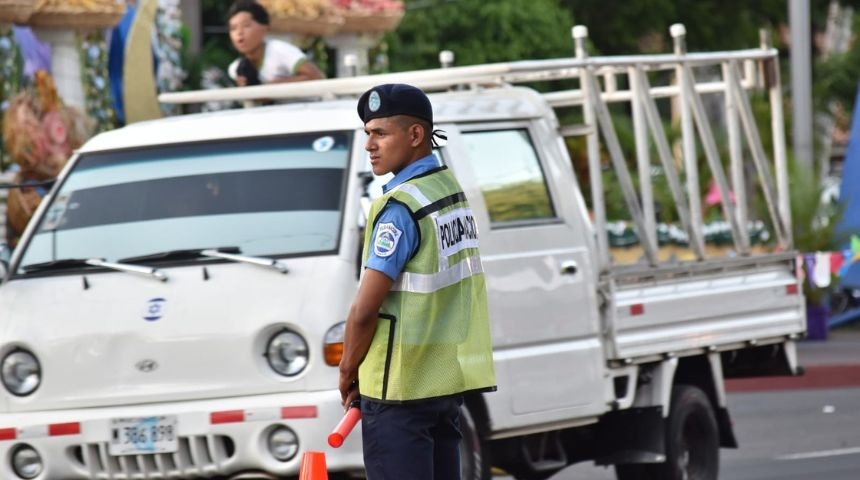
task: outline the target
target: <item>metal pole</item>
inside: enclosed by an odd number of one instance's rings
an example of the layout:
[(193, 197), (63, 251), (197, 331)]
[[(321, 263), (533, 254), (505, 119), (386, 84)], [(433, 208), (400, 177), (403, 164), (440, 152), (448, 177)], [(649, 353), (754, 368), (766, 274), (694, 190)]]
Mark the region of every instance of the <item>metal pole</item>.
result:
[(583, 81), (588, 87), (588, 102), (592, 103), (604, 141), (622, 190), (623, 195), (645, 254), (646, 259), (651, 266), (657, 265), (657, 254), (649, 241), (642, 216), (642, 210), (617, 136), (612, 119), (606, 104), (601, 97), (598, 82), (592, 67), (585, 67)]
[(803, 171), (809, 174), (813, 174), (812, 137), (813, 128), (812, 115), (811, 76), (811, 49), (809, 0), (789, 0), (789, 17), (791, 37), (790, 45), (792, 108), (792, 127), (794, 155)]
[[(605, 201), (603, 193), (602, 168), (600, 156), (597, 124), (591, 103), (586, 100), (583, 104), (584, 121), (590, 128), (590, 133), (586, 136), (590, 183), (598, 252), (599, 268), (601, 272), (608, 270), (610, 262), (609, 257), (608, 236), (606, 228), (606, 220)], [(585, 61), (588, 56), (585, 47), (585, 41), (588, 36), (588, 31), (586, 26), (577, 25), (572, 28), (572, 34), (575, 44), (576, 59)], [(586, 98), (588, 98), (589, 83), (583, 80), (586, 75), (580, 75), (581, 87)]]
[(641, 83), (638, 76), (646, 74), (640, 69), (632, 65), (628, 72), (630, 87), (633, 97), (631, 101), (633, 117), (633, 122), (639, 180), (644, 222), (647, 238), (641, 239), (641, 243), (648, 242), (653, 250), (657, 251), (656, 216), (651, 176), (651, 164), (649, 152), (648, 132), (645, 115), (640, 97), (648, 93), (641, 90)]
[(455, 57), (454, 52), (450, 50), (443, 50), (439, 52), (438, 57), (440, 64), (441, 68), (448, 68), (453, 66)]
[[(772, 59), (764, 62), (765, 81), (769, 91), (769, 100), (771, 111), (771, 124), (774, 159), (776, 174), (776, 186), (778, 202), (778, 213), (784, 229), (783, 235), (785, 248), (789, 249), (793, 248), (793, 231), (789, 188), (788, 165), (785, 136), (785, 130), (780, 70), (778, 62), (778, 56), (774, 55)], [(771, 49), (769, 36), (765, 33), (762, 37), (762, 49)], [(808, 174), (813, 173), (810, 167)]]
[(683, 24), (673, 24), (670, 28), (670, 33), (674, 40), (674, 52), (678, 59), (679, 64), (676, 73), (680, 88), (678, 99), (681, 119), (682, 145), (683, 156), (690, 209), (690, 222), (689, 241), (693, 251), (699, 260), (703, 259), (704, 245), (703, 223), (695, 138), (695, 133), (689, 100), (686, 94), (687, 89), (686, 84), (692, 80), (687, 77), (682, 61), (687, 52), (685, 42), (686, 31)]
[[(736, 84), (730, 90), (735, 97), (735, 103), (738, 108), (742, 125), (746, 134), (746, 140), (759, 176), (768, 210), (774, 225), (775, 232), (780, 246), (784, 249), (790, 248), (790, 230), (785, 222), (785, 216), (788, 211), (782, 209), (782, 202), (787, 200), (787, 182), (784, 189), (774, 186), (774, 178), (761, 142), (760, 136), (746, 91), (741, 86), (739, 75), (735, 68), (729, 68), (732, 70), (730, 80)], [(776, 168), (786, 170), (784, 165), (779, 164), (779, 155), (775, 154), (777, 162)], [(777, 171), (777, 185), (781, 181), (779, 171)], [(775, 141), (775, 148), (778, 148), (779, 142)]]
[(692, 86), (695, 82), (694, 75), (688, 66), (683, 66), (689, 81), (685, 84), (686, 94), (689, 98), (698, 131), (714, 181), (718, 189), (723, 213), (731, 228), (734, 245), (743, 245), (744, 226), (740, 225), (731, 205), (729, 196), (730, 188), (719, 155), (711, 128), (701, 99)]
[[(664, 174), (667, 178), (679, 218), (684, 232), (689, 236), (691, 231), (690, 222), (689, 205), (675, 167), (670, 147), (653, 97), (649, 94), (640, 97), (645, 115), (651, 130), (653, 139), (657, 148), (657, 152), (664, 169)], [(644, 72), (640, 70), (638, 77), (640, 92), (651, 92), (651, 88)], [(701, 259), (704, 255), (701, 246), (695, 243), (690, 243), (696, 254)]]
[(737, 108), (735, 102), (736, 96), (733, 91), (735, 83), (729, 80), (733, 70), (737, 68), (735, 62), (727, 62), (722, 65), (722, 74), (727, 88), (725, 94), (725, 107), (726, 125), (729, 145), (730, 167), (732, 179), (732, 185), (735, 197), (735, 203), (734, 208), (738, 223), (742, 230), (740, 244), (735, 246), (742, 255), (748, 255), (750, 251), (747, 205), (746, 185), (743, 159), (741, 134)]
[(353, 77), (358, 76), (358, 59), (357, 55), (352, 53), (348, 53), (343, 56), (343, 71), (346, 72), (346, 76)]

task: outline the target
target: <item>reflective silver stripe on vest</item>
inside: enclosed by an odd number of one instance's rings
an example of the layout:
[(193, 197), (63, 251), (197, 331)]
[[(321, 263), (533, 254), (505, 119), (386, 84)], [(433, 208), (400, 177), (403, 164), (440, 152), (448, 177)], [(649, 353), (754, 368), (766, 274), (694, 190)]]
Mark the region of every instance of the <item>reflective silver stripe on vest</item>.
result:
[(394, 283), (391, 290), (417, 293), (432, 293), (441, 289), (455, 284), (476, 274), (483, 273), (482, 263), (478, 256), (469, 257), (446, 269), (434, 274), (425, 274), (409, 272), (403, 272)]
[[(432, 202), (414, 185), (406, 183), (402, 183), (393, 189), (392, 191), (399, 191), (412, 197), (415, 201), (419, 203), (421, 209), (432, 204)], [(442, 254), (442, 250), (437, 245), (438, 257), (438, 266), (439, 271), (447, 269), (448, 263), (447, 257)], [(439, 215), (439, 211), (428, 214), (435, 226), (435, 221)], [(396, 282), (393, 290), (399, 290), (412, 291), (405, 288), (399, 289)]]
[(395, 191), (400, 191), (409, 195), (415, 199), (421, 206), (422, 208), (427, 206), (432, 203), (417, 187), (411, 184), (403, 183), (394, 188)]

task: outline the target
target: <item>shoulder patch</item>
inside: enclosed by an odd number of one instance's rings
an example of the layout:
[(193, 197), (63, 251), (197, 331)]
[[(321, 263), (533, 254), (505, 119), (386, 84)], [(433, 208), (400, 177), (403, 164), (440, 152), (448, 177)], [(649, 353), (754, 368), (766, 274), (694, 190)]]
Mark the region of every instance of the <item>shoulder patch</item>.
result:
[(377, 257), (387, 257), (393, 254), (395, 251), (402, 233), (393, 223), (381, 223), (377, 225), (377, 230), (374, 242), (374, 252)]

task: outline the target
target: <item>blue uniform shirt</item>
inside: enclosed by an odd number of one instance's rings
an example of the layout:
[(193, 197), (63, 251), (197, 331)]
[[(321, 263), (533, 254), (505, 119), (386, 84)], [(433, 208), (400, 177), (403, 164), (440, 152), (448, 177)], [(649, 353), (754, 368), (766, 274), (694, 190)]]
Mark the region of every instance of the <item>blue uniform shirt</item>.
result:
[[(397, 278), (418, 247), (419, 239), (418, 227), (405, 206), (401, 204), (389, 202), (382, 210), (375, 225), (367, 261), (365, 267), (382, 272), (393, 280)], [(435, 155), (431, 154), (409, 165), (398, 173), (390, 182), (383, 186), (383, 193), (387, 193), (392, 189), (410, 179), (440, 166), (440, 164)]]

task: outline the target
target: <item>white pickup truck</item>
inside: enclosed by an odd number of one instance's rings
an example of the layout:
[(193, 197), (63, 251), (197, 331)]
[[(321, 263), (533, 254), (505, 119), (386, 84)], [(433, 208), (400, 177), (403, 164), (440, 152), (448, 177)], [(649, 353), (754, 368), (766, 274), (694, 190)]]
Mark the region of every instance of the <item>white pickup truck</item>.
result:
[[(773, 158), (762, 150), (745, 91), (764, 86), (779, 100), (776, 53), (768, 48), (724, 53), (587, 58), (580, 47), (577, 58), (488, 65), (164, 96), (165, 101), (293, 99), (289, 104), (182, 116), (140, 123), (96, 136), (75, 154), (36, 213), (5, 269), (0, 293), (0, 478), (14, 479), (290, 478), (298, 473), (303, 451), (324, 450), (331, 477), (362, 474), (360, 431), (337, 450), (327, 447), (326, 436), (343, 415), (336, 383), (344, 320), (357, 285), (364, 203), (379, 191), (371, 179), (354, 97), (376, 83), (409, 82), (431, 91), (437, 125), (449, 138), (436, 154), (460, 180), (477, 219), (490, 305), (499, 392), (468, 397), (463, 410), (463, 478), (487, 480), (494, 466), (519, 479), (547, 478), (570, 463), (588, 460), (615, 467), (619, 479), (717, 479), (720, 447), (736, 447), (724, 391), (724, 378), (798, 373), (794, 343), (805, 331), (804, 301), (795, 272), (782, 177), (784, 150), (778, 141)], [(742, 200), (726, 209), (736, 240), (733, 257), (709, 258), (702, 239), (697, 172), (685, 165), (686, 192), (673, 169), (676, 163), (660, 128), (655, 99), (675, 97), (681, 104), (684, 163), (695, 131), (710, 161), (715, 145), (700, 96), (725, 96), (733, 185), (742, 182), (741, 127), (760, 173), (777, 166), (777, 182), (762, 176), (779, 253), (755, 252), (736, 228), (747, 223)], [(606, 104), (617, 101), (632, 104), (640, 166), (650, 164), (648, 131), (669, 178), (694, 259), (665, 262), (654, 239), (653, 201), (644, 179), (634, 191)], [(617, 266), (608, 246), (600, 180), (602, 145), (615, 167), (643, 246), (642, 262)], [(591, 212), (579, 188), (563, 135), (585, 136), (592, 168)], [(571, 90), (542, 94), (514, 82), (567, 78), (578, 85)], [(580, 108), (583, 122), (562, 126), (552, 107)], [(696, 83), (696, 69), (722, 65), (724, 78)], [(721, 192), (729, 188), (720, 157), (711, 164)], [(664, 72), (679, 79), (650, 87)], [(780, 116), (773, 139), (782, 139)]]

